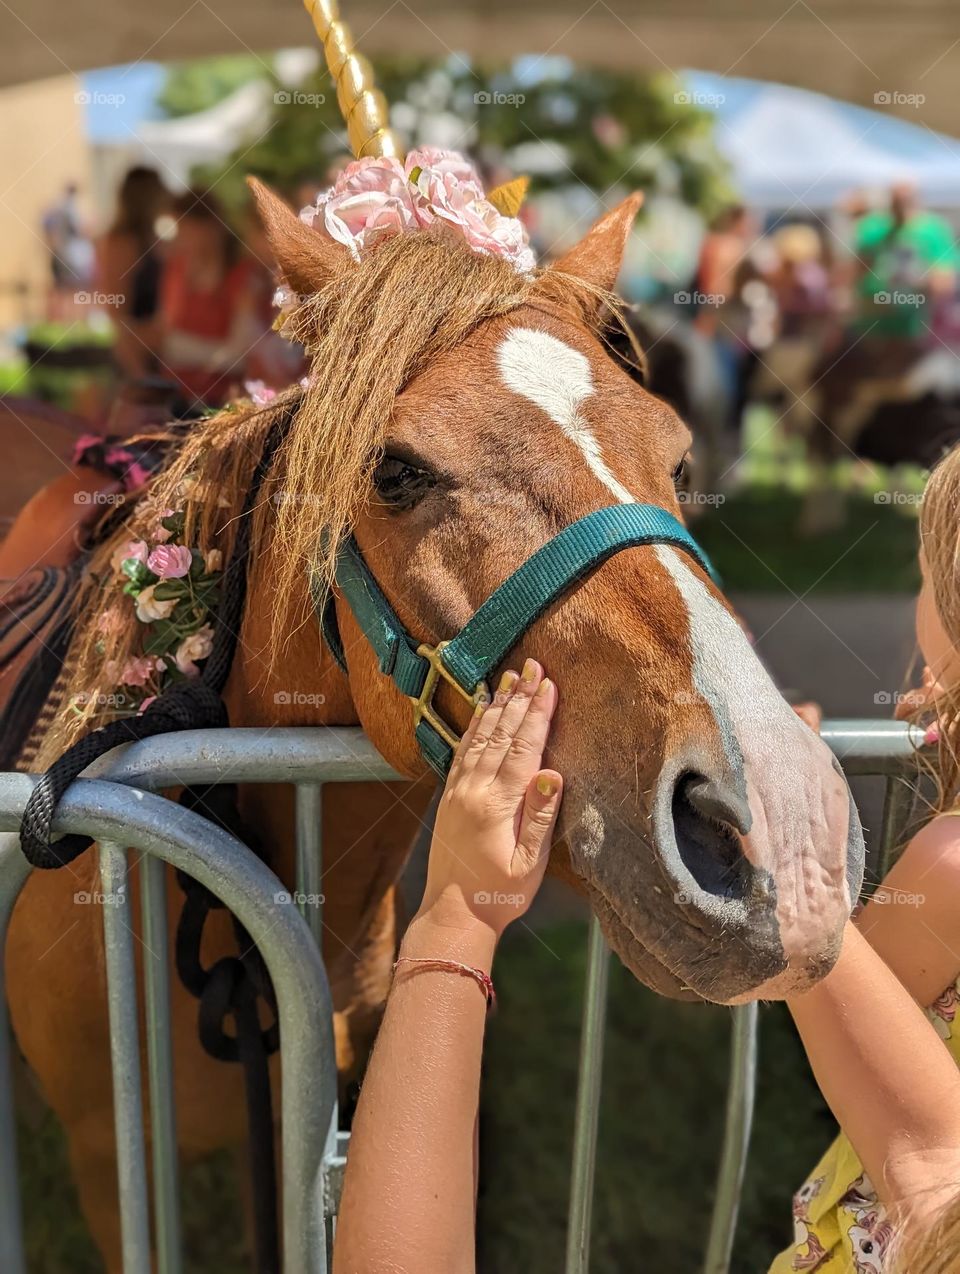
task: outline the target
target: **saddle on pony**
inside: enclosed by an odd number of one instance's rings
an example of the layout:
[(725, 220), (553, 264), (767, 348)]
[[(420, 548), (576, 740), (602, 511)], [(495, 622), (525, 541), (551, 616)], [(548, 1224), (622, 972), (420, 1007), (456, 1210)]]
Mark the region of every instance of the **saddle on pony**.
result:
[[(66, 472), (47, 481), (20, 510), (0, 546), (0, 770), (28, 764), (45, 726), (43, 710), (61, 668), (70, 641), (71, 605), (89, 553), (118, 511), (161, 463), (171, 436), (163, 404), (135, 404), (121, 399), (110, 424), (115, 431), (103, 437), (86, 432), (85, 421), (72, 421), (64, 436), (74, 435), (73, 457), (51, 456)], [(18, 418), (32, 419), (35, 407), (46, 420), (46, 405), (22, 403)], [(140, 426), (140, 433), (128, 438), (126, 432)]]

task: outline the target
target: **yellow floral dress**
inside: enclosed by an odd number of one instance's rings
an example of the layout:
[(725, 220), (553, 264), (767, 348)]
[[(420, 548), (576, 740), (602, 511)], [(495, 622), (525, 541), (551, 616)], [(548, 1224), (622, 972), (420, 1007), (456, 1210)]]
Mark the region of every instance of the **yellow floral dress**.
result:
[[(840, 1133), (793, 1199), (794, 1242), (773, 1261), (768, 1274), (794, 1274), (798, 1271), (814, 1271), (818, 1274), (881, 1274), (894, 1232), (874, 1189), (848, 1139)], [(960, 989), (960, 977), (926, 1012), (956, 1062), (960, 1067), (960, 1021), (956, 1021)]]

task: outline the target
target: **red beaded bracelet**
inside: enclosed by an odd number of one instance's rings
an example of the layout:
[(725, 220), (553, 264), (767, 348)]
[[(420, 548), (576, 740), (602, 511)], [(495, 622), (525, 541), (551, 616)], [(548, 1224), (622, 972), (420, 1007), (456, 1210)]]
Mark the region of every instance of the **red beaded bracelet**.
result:
[(408, 957), (400, 956), (393, 965), (394, 974), (398, 970), (399, 966), (404, 963), (421, 965), (453, 972), (472, 978), (485, 994), (488, 1009), (495, 1007), (496, 1003), (496, 996), (492, 980), (489, 974), (483, 970), (457, 961), (440, 958), (422, 957)]

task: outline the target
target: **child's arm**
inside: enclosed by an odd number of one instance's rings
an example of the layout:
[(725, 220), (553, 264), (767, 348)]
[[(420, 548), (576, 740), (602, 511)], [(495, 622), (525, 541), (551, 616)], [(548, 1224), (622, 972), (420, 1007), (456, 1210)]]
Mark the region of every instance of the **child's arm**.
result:
[(840, 957), (832, 972), (810, 991), (788, 1001), (820, 1089), (857, 1153), (883, 1201), (914, 1221), (932, 1216), (955, 1194), (960, 1176), (960, 1071), (924, 1014), (898, 980), (853, 925), (847, 925)]
[(941, 816), (932, 820), (915, 836), (868, 903), (857, 922), (858, 928), (919, 1004), (929, 1006), (960, 975), (960, 816)]
[(471, 1274), (475, 1267), (475, 1136), (487, 995), (473, 978), (436, 963), (453, 961), (489, 975), (498, 938), (505, 926), (525, 912), (542, 880), (560, 800), (561, 776), (539, 768), (558, 694), (535, 661), (526, 661), (522, 677), (507, 672), (491, 705), (471, 722), (458, 749), (438, 808), (423, 902), (402, 943), (400, 963), (361, 1093), (353, 1128), (334, 1255), (336, 1274)]
[[(394, 1274), (471, 1274), (475, 1267), (475, 1131), (478, 1109), (482, 1044), (487, 1010), (485, 994), (473, 979), (425, 967), (423, 972), (405, 972), (391, 991), (355, 1117), (334, 1256), (334, 1270), (343, 1274), (384, 1271)], [(456, 916), (449, 924), (427, 912), (410, 924), (399, 953), (406, 958), (449, 959), (490, 972), (497, 937), (487, 926)]]

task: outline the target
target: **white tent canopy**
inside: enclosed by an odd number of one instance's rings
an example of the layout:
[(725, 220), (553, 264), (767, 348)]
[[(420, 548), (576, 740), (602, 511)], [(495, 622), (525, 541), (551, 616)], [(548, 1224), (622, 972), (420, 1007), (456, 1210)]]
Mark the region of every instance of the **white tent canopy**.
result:
[(253, 81), (241, 87), (210, 109), (190, 115), (166, 120), (146, 120), (139, 123), (135, 132), (143, 162), (160, 161), (167, 181), (187, 186), (194, 165), (219, 162), (245, 140), (262, 129), (268, 114), (272, 89), (266, 81)]
[(855, 188), (873, 191), (888, 188), (892, 182), (907, 180), (915, 184), (927, 203), (943, 207), (960, 207), (960, 143), (915, 123), (909, 124), (884, 113), (883, 104), (869, 111), (798, 89), (693, 75), (690, 79), (692, 90), (706, 103), (714, 102), (716, 144), (732, 165), (737, 186), (746, 201), (755, 207), (781, 210), (795, 205), (796, 210), (833, 208), (841, 196)]

